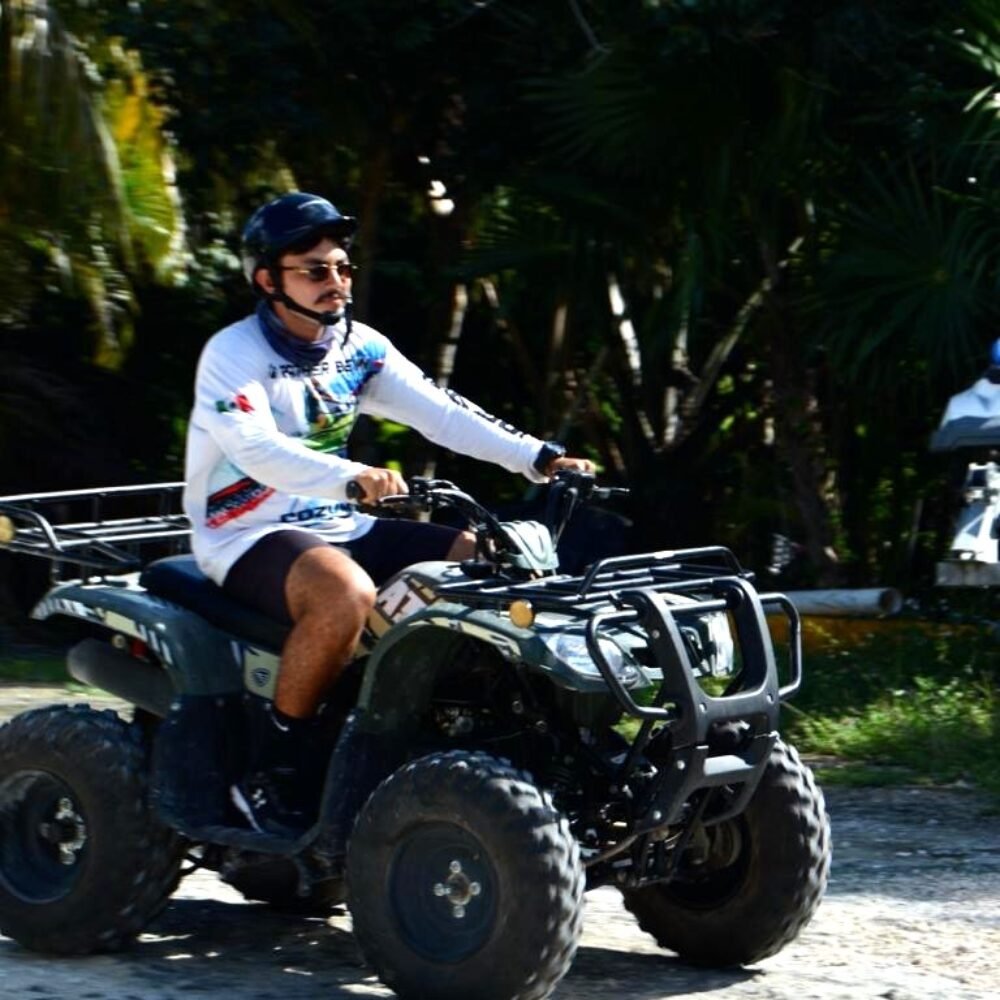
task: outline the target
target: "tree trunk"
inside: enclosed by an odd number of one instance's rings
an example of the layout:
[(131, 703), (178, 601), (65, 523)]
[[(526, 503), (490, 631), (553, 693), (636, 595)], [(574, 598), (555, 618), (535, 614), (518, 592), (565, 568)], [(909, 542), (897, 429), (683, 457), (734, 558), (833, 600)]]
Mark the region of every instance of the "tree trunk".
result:
[(777, 453), (790, 473), (792, 494), (799, 515), (804, 545), (819, 586), (837, 586), (843, 582), (843, 568), (839, 563), (836, 546), (835, 518), (840, 508), (840, 501), (829, 455), (823, 421), (814, 386), (814, 375), (803, 356), (802, 337), (795, 328), (789, 311), (784, 308), (780, 295), (772, 295), (770, 299), (764, 323), (764, 339), (771, 347), (772, 401)]
[(388, 144), (384, 143), (370, 150), (360, 174), (360, 184), (358, 214), (357, 250), (352, 253), (352, 257), (359, 266), (358, 275), (353, 288), (353, 310), (356, 317), (362, 320), (367, 319), (371, 292), (371, 269), (376, 257), (379, 213), (390, 171), (391, 150)]

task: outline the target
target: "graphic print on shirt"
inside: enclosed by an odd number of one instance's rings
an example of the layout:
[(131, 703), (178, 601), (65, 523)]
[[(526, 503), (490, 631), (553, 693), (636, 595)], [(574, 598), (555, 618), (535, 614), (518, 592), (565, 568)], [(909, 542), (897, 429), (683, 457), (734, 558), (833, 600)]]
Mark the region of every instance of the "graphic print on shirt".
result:
[[(346, 458), (348, 438), (356, 420), (359, 395), (367, 381), (384, 367), (384, 346), (376, 344), (365, 344), (351, 355), (334, 363), (332, 373), (325, 362), (308, 370), (297, 369), (304, 400), (303, 414), (307, 425), (300, 440), (310, 449)], [(210, 481), (205, 524), (215, 529), (254, 510), (275, 493), (275, 489), (254, 480), (230, 462), (225, 462), (215, 469)], [(280, 517), (280, 522), (301, 524), (345, 516), (353, 509), (342, 502), (318, 501), (316, 497), (289, 497), (289, 505)], [(254, 409), (244, 394), (238, 394), (231, 399), (216, 401), (216, 408), (220, 413), (235, 412), (251, 413)]]
[(253, 510), (274, 494), (275, 490), (245, 475), (231, 463), (227, 462), (215, 470), (209, 484), (210, 490), (207, 500), (205, 524), (211, 528), (217, 528)]
[(305, 396), (305, 412), (310, 430), (303, 443), (311, 449), (346, 457), (347, 441), (354, 424), (357, 407), (356, 398), (353, 394), (346, 398), (336, 398), (330, 388), (324, 387), (315, 377), (304, 380)]
[(217, 400), (215, 404), (216, 410), (221, 413), (238, 411), (245, 413), (251, 413), (255, 410), (246, 395), (242, 393), (239, 393), (230, 400)]
[(304, 442), (310, 448), (342, 457), (347, 455), (347, 441), (356, 419), (359, 395), (367, 381), (384, 366), (384, 347), (366, 343), (362, 348), (335, 364), (333, 375), (324, 383), (315, 374), (303, 380), (305, 395), (305, 412), (309, 430)]

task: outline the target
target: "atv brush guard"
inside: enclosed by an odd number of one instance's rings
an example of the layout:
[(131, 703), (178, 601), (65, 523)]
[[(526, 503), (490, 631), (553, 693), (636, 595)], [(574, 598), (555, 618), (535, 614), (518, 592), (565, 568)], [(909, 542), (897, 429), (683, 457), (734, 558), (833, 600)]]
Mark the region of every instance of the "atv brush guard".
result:
[[(468, 605), (499, 608), (526, 601), (538, 615), (547, 611), (583, 620), (588, 650), (605, 683), (625, 714), (640, 721), (640, 728), (619, 771), (618, 780), (627, 783), (658, 727), (668, 730), (675, 761), (669, 771), (661, 773), (633, 832), (638, 836), (653, 829), (668, 827), (677, 821), (684, 803), (698, 790), (737, 784), (742, 789), (716, 821), (740, 811), (753, 793), (773, 745), (781, 701), (794, 696), (802, 682), (801, 619), (791, 600), (779, 593), (757, 594), (732, 552), (719, 546), (604, 559), (580, 577), (553, 577), (522, 583), (475, 582), (443, 585), (440, 596)], [(721, 695), (711, 696), (699, 683), (691, 648), (681, 634), (682, 623), (716, 613), (727, 614), (733, 624), (741, 667)], [(649, 638), (653, 664), (663, 678), (651, 702), (641, 705), (610, 663), (600, 637), (612, 628), (635, 625)], [(749, 719), (759, 720), (759, 735), (739, 753), (711, 754), (711, 732), (724, 724)], [(782, 612), (788, 623), (788, 682), (780, 684), (764, 609)], [(665, 594), (687, 594), (691, 603), (667, 604)]]

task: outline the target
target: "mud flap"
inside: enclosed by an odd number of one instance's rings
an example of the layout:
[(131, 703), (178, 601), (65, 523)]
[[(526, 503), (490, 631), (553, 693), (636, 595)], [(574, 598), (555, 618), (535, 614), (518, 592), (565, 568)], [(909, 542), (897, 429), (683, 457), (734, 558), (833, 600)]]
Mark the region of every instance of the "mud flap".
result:
[(242, 771), (246, 754), (247, 736), (242, 694), (232, 693), (223, 695), (186, 695), (175, 698), (167, 717), (157, 731), (152, 757), (152, 796), (155, 807), (165, 822), (178, 829), (231, 825), (234, 821), (228, 790)]
[(317, 844), (318, 852), (336, 866), (343, 861), (356, 817), (369, 796), (383, 779), (403, 760), (400, 748), (383, 734), (366, 732), (362, 729), (363, 714), (356, 711), (350, 714), (341, 730), (327, 773), (321, 809), (323, 833)]

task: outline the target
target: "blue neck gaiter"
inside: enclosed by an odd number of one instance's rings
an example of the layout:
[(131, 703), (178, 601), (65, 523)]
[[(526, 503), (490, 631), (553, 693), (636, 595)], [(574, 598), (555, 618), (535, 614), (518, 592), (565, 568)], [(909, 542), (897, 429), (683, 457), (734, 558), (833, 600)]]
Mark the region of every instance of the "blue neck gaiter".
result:
[(323, 360), (329, 351), (335, 337), (335, 327), (331, 326), (324, 327), (320, 339), (312, 341), (306, 341), (292, 335), (285, 327), (266, 301), (261, 300), (257, 305), (256, 314), (262, 331), (268, 343), (277, 353), (290, 362), (304, 368), (310, 368)]

